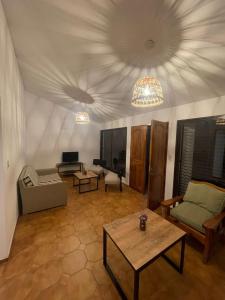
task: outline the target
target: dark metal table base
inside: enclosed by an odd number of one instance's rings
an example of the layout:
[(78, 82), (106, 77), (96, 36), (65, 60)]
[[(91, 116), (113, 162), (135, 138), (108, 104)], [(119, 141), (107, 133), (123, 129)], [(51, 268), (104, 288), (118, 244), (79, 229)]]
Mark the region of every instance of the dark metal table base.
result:
[[(161, 256), (177, 271), (181, 274), (183, 273), (184, 260), (185, 244), (185, 236), (184, 236), (174, 243), (167, 248), (161, 253), (137, 270), (136, 271), (112, 239), (110, 238), (111, 240), (126, 260), (131, 266), (134, 272), (134, 285), (133, 298), (134, 300), (138, 300), (139, 298), (139, 278), (140, 272), (153, 262), (158, 258)], [(105, 267), (105, 268), (112, 280), (120, 295), (122, 300), (127, 300), (127, 297), (124, 292), (120, 284), (116, 278), (107, 262), (107, 235), (108, 235), (105, 229), (103, 229), (103, 263)], [(165, 255), (165, 252), (179, 242), (181, 242), (180, 260), (178, 265), (169, 258), (169, 257)]]
[[(73, 176), (73, 186), (77, 187), (75, 186), (78, 186), (79, 187), (79, 193), (84, 193), (98, 190), (98, 177), (87, 178), (85, 179), (80, 179), (76, 178), (78, 180), (78, 184), (75, 184), (75, 180), (75, 176)], [(87, 185), (91, 183), (91, 179), (96, 179), (96, 188), (87, 190), (85, 191), (81, 191), (81, 188), (80, 187), (83, 185)], [(82, 183), (83, 180), (87, 181), (88, 179), (88, 182)]]

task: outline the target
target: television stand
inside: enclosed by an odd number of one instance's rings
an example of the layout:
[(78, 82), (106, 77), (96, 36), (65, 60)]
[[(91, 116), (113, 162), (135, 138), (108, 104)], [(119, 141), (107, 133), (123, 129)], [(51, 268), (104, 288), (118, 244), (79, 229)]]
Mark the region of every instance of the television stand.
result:
[(57, 163), (56, 166), (60, 175), (71, 175), (75, 173), (76, 172), (81, 172), (83, 168), (83, 162), (60, 162), (62, 163)]

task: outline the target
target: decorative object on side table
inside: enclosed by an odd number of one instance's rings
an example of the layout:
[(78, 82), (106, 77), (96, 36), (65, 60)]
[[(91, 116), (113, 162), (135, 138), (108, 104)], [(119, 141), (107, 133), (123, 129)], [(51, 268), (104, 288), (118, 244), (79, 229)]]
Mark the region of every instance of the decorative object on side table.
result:
[(83, 175), (87, 175), (87, 172), (85, 168), (83, 166), (82, 173)]
[(149, 217), (145, 214), (144, 214), (139, 217), (140, 223), (140, 230), (145, 231), (146, 229), (146, 222), (148, 218)]

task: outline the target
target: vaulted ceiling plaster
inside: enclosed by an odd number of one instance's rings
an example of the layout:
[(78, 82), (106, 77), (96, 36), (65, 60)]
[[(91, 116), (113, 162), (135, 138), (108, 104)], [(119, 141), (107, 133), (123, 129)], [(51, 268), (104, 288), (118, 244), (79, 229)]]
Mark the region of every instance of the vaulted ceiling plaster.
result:
[(87, 110), (90, 114), (92, 119), (99, 122), (129, 115), (143, 113), (143, 109), (135, 108), (130, 105), (133, 85), (138, 78), (147, 75), (156, 76), (161, 82), (165, 98), (164, 107), (172, 106), (219, 96), (225, 95), (225, 36), (224, 32), (225, 18), (225, 0), (87, 0), (3, 0), (11, 32), (13, 37), (16, 53), (26, 89), (33, 93), (46, 98), (74, 111)]

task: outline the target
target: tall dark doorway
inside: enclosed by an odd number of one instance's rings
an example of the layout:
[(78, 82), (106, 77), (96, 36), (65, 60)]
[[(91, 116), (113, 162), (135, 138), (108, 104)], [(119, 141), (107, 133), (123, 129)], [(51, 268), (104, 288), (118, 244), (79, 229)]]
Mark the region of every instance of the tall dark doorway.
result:
[(151, 122), (151, 126), (144, 125), (131, 127), (131, 139), (130, 172), (130, 186), (135, 189), (144, 194), (147, 190), (148, 204), (148, 208), (154, 209), (158, 207), (164, 198), (166, 169), (167, 155), (168, 131), (168, 122), (163, 122), (152, 120)]
[(106, 164), (105, 168), (117, 173), (121, 173), (125, 178), (126, 170), (126, 157), (127, 135), (127, 129), (128, 128), (125, 127), (121, 128), (117, 128), (113, 129), (101, 130), (100, 152), (100, 156), (101, 160), (104, 160)]
[(147, 189), (148, 175), (149, 161), (149, 154), (150, 144), (149, 146), (150, 138), (150, 126), (144, 125), (136, 126), (131, 127), (131, 137), (130, 160), (130, 187), (131, 187), (144, 194)]

